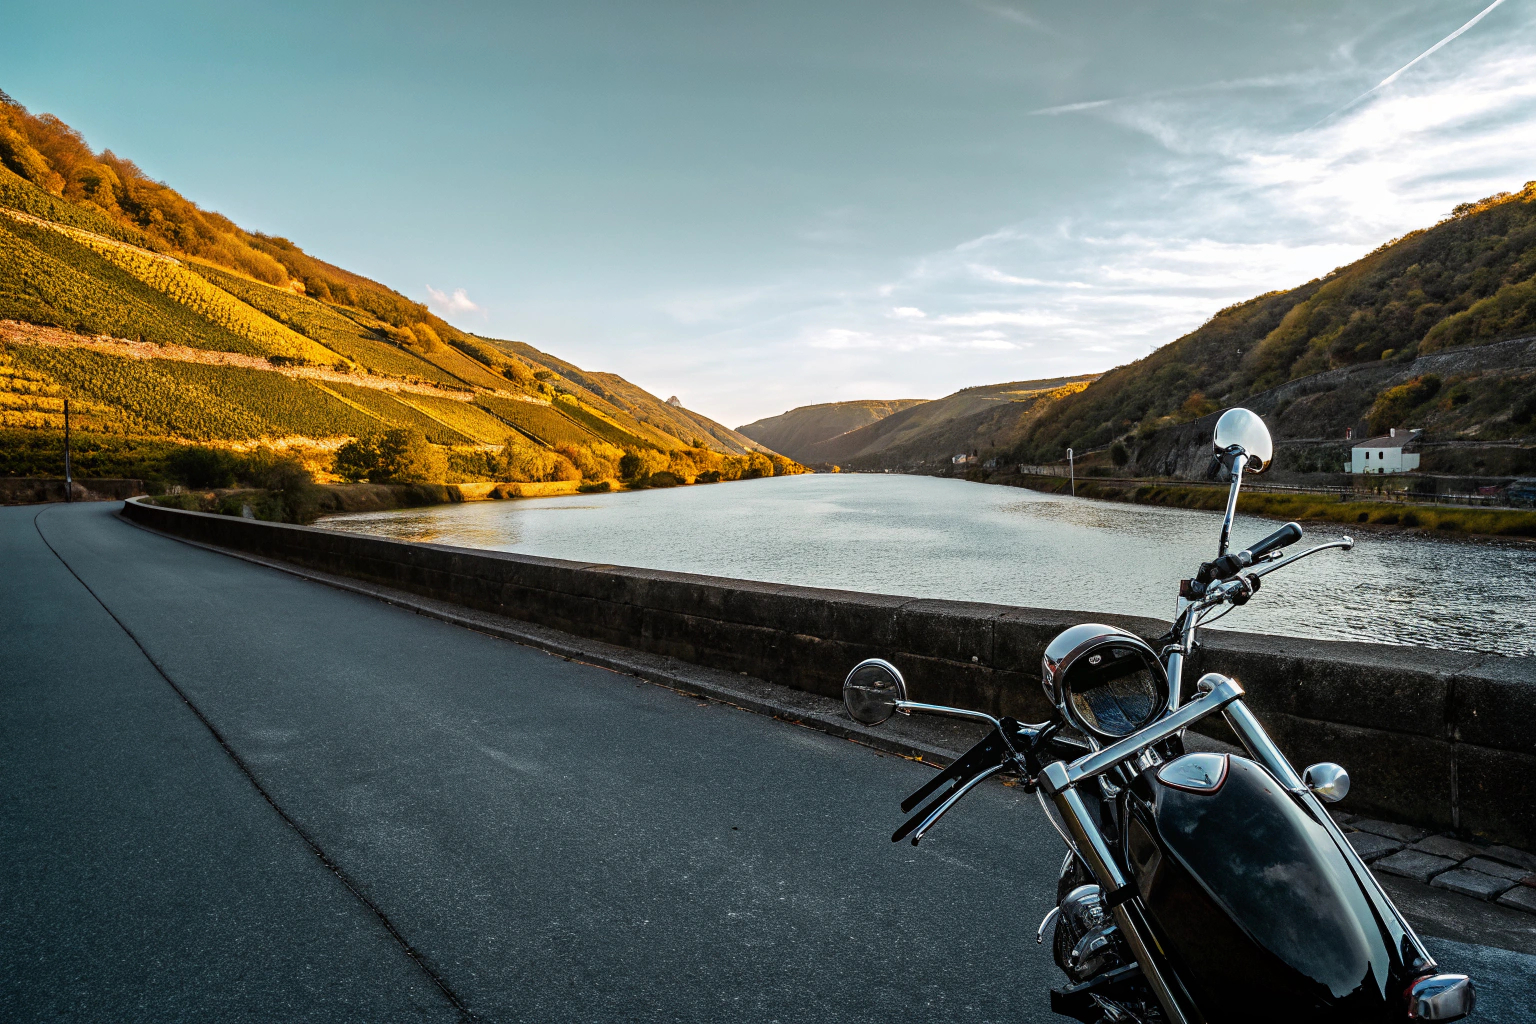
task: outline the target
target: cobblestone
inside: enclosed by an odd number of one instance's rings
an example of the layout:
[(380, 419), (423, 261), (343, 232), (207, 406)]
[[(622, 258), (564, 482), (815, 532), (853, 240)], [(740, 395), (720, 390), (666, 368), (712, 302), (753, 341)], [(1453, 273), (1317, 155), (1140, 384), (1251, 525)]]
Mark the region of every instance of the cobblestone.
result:
[(1346, 838), (1359, 856), (1368, 863), (1401, 850), (1404, 846), (1401, 842), (1366, 832), (1346, 832)]
[(1510, 864), (1522, 867), (1531, 872), (1536, 873), (1536, 854), (1502, 845), (1496, 845), (1481, 851), (1482, 855)]
[(1464, 861), (1483, 853), (1482, 849), (1471, 844), (1446, 836), (1432, 836), (1419, 842), (1412, 844), (1412, 848), (1435, 856), (1448, 857), (1458, 861)]
[(1517, 885), (1500, 895), (1497, 901), (1499, 905), (1536, 914), (1536, 889)]
[(1464, 868), (1459, 868), (1436, 875), (1429, 884), (1435, 887), (1445, 889), (1483, 900), (1493, 900), (1514, 886), (1513, 883), (1507, 879)]
[(1457, 862), (1448, 858), (1434, 856), (1414, 850), (1403, 850), (1375, 862), (1372, 869), (1427, 883), (1434, 876), (1457, 867)]
[(1402, 824), (1362, 818), (1356, 818), (1349, 825), (1354, 829), (1397, 840), (1403, 843), (1415, 843), (1425, 839), (1429, 834), (1426, 830)]
[(1523, 868), (1511, 866), (1497, 861), (1482, 857), (1474, 857), (1464, 863), (1462, 867), (1518, 883), (1530, 873)]

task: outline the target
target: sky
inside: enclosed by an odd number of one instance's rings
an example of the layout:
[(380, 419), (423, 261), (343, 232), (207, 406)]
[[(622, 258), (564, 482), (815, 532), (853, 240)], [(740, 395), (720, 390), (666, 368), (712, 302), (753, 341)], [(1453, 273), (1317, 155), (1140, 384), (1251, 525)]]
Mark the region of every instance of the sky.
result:
[(1138, 359), (1237, 301), (1318, 277), (1470, 201), (1536, 180), (1536, 0), (1409, 2), (1013, 2), (1009, 0), (491, 3), (46, 3), (0, 0), (0, 87), (35, 112), (51, 112), (200, 204), (396, 288), (473, 333), (525, 341), (589, 369), (612, 371), (733, 427), (804, 404), (864, 398), (935, 398), (966, 386), (1100, 371)]

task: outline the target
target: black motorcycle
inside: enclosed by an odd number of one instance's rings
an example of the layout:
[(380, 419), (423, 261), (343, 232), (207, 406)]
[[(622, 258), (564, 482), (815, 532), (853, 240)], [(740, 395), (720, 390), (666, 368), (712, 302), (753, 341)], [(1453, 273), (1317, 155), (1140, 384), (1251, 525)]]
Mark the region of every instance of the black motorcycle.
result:
[[(1294, 522), (1243, 551), (1227, 551), (1242, 474), (1262, 471), (1272, 459), (1272, 440), (1260, 417), (1244, 409), (1230, 409), (1217, 422), (1214, 441), (1218, 470), (1231, 480), (1217, 555), (1181, 584), (1177, 618), (1155, 647), (1126, 631), (1099, 624), (1076, 625), (1054, 638), (1043, 653), (1043, 686), (1060, 717), (1038, 724), (910, 701), (900, 671), (880, 658), (861, 662), (844, 682), (844, 701), (853, 719), (874, 726), (896, 713), (926, 712), (985, 722), (990, 733), (901, 804), (912, 816), (891, 838), (916, 843), (966, 794), (990, 776), (1011, 772), (1033, 791), (1068, 847), (1058, 883), (1057, 905), (1040, 924), (1037, 941), (1051, 929), (1054, 958), (1069, 982), (1050, 993), (1054, 1012), (1091, 1024), (1306, 1024), (1460, 1020), (1474, 1009), (1475, 987), (1465, 975), (1444, 974), (1323, 807), (1346, 796), (1350, 778), (1336, 763), (1315, 764), (1298, 775), (1246, 704), (1238, 682), (1213, 672), (1199, 678), (1193, 699), (1180, 704), (1180, 674), (1202, 624), (1255, 596), (1265, 576), (1319, 550), (1353, 547), (1349, 538), (1285, 557), (1283, 550), (1303, 537)], [(1219, 712), (1249, 755), (1185, 751), (1183, 731)]]

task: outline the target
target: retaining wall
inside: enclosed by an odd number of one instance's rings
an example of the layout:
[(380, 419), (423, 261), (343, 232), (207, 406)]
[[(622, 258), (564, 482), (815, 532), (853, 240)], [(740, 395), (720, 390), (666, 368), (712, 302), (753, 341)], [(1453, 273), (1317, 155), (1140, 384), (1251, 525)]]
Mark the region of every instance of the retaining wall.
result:
[[(65, 500), (65, 481), (61, 478), (34, 478), (0, 477), (0, 504), (25, 504), (60, 501)], [(119, 500), (146, 493), (143, 481), (135, 479), (74, 478), (72, 498), (76, 501)]]
[[(161, 508), (136, 499), (124, 503), (126, 518), (170, 534), (387, 586), (595, 639), (839, 698), (845, 673), (863, 657), (885, 656), (903, 670), (915, 699), (970, 707), (1038, 722), (1050, 713), (1039, 684), (1043, 647), (1061, 630), (1080, 621), (1103, 621), (1153, 639), (1167, 628), (1163, 622), (1135, 617), (845, 592), (398, 541), (355, 534)], [(1405, 647), (1208, 631), (1186, 670), (1186, 688), (1206, 670), (1232, 675), (1244, 685), (1251, 705), (1298, 768), (1319, 760), (1336, 760), (1349, 770), (1354, 787), (1342, 808), (1442, 830), (1457, 829), (1526, 848), (1536, 848), (1536, 658), (1469, 654)]]

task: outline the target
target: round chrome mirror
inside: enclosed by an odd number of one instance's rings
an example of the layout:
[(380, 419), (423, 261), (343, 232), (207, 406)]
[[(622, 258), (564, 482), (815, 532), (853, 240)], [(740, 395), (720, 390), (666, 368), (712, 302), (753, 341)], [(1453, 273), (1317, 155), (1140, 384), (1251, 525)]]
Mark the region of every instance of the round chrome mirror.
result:
[(1167, 707), (1169, 696), (1168, 676), (1152, 648), (1139, 638), (1115, 627), (1092, 623), (1075, 626), (1058, 635), (1047, 647), (1042, 664), (1045, 692), (1075, 727), (1100, 739), (1113, 741), (1129, 735), (1154, 721)]
[(1323, 801), (1329, 803), (1339, 802), (1347, 796), (1350, 788), (1350, 779), (1346, 770), (1338, 764), (1327, 762), (1310, 765), (1303, 773), (1303, 781), (1307, 788)]
[(904, 678), (893, 665), (881, 659), (868, 659), (858, 664), (846, 678), (843, 688), (843, 697), (846, 709), (854, 720), (867, 725), (878, 725), (888, 720), (897, 709), (898, 702), (908, 700)]
[(1273, 443), (1268, 428), (1257, 414), (1242, 408), (1232, 408), (1223, 413), (1215, 427), (1213, 441), (1215, 453), (1219, 456), (1229, 453), (1235, 448), (1241, 449), (1247, 456), (1246, 472), (1258, 473), (1267, 468), (1272, 461)]

